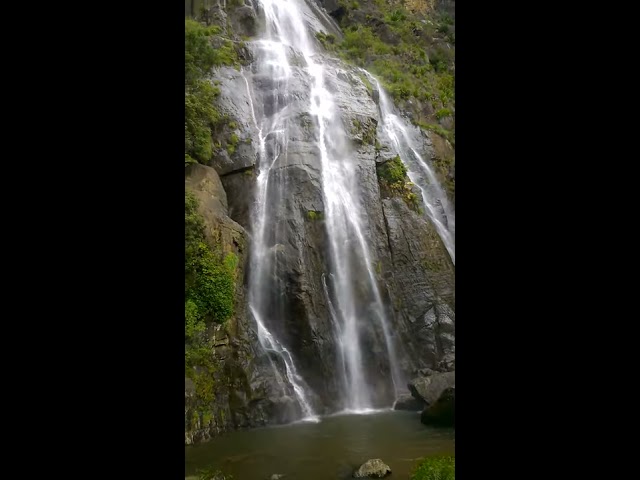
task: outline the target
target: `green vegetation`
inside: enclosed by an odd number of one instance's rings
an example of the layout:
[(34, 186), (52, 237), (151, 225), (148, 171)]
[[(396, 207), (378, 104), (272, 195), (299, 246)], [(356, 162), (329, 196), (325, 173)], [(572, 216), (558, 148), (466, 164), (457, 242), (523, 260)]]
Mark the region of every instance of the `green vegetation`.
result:
[(435, 113), (436, 118), (439, 120), (445, 117), (450, 116), (452, 115), (451, 110), (448, 109), (448, 108), (444, 108), (439, 110)]
[(317, 32), (316, 37), (320, 42), (326, 50), (332, 50), (336, 40), (334, 35), (330, 34), (326, 34), (323, 32)]
[(324, 219), (324, 215), (322, 211), (318, 211), (308, 210), (307, 215), (308, 219), (312, 221), (320, 220)]
[(375, 271), (377, 275), (380, 275), (382, 271), (382, 262), (378, 260), (375, 265)]
[(214, 106), (214, 101), (219, 92), (217, 88), (205, 81), (198, 81), (186, 89), (185, 94), (185, 155), (194, 160), (205, 163), (211, 158), (213, 152), (211, 139), (212, 129), (218, 125), (222, 119), (220, 114)]
[[(239, 67), (240, 63), (239, 58), (233, 43), (230, 39), (221, 37), (222, 31), (220, 27), (216, 25), (207, 27), (196, 21), (189, 19), (185, 19), (185, 67), (189, 67), (190, 70), (185, 69), (187, 80), (192, 79), (199, 79), (206, 75), (211, 68), (225, 65)], [(211, 44), (214, 40), (216, 44), (216, 48)]]
[(455, 459), (453, 456), (430, 457), (422, 461), (413, 472), (410, 480), (455, 480)]
[(370, 95), (372, 94), (373, 90), (373, 86), (368, 79), (364, 74), (359, 74), (359, 76), (367, 89)]
[[(384, 0), (375, 0), (361, 6), (356, 2), (339, 0), (346, 13), (338, 19), (345, 36), (341, 42), (319, 33), (317, 37), (326, 50), (336, 53), (348, 62), (367, 69), (379, 77), (383, 86), (397, 102), (409, 112), (415, 123), (436, 123), (446, 116), (451, 116), (455, 102), (454, 61), (454, 49), (448, 44), (453, 44), (454, 23), (451, 17), (434, 9), (432, 3), (425, 0), (414, 0), (391, 5)], [(452, 141), (454, 134), (441, 127), (429, 129)]]
[(418, 196), (412, 190), (413, 184), (407, 180), (407, 171), (399, 156), (396, 157), (378, 166), (377, 171), (382, 191), (389, 196), (396, 195), (401, 196), (407, 205), (414, 210), (419, 212)]
[[(221, 29), (217, 26), (207, 27), (191, 19), (185, 19), (185, 166), (195, 162), (206, 163), (212, 158), (214, 145), (212, 141), (212, 133), (225, 127), (227, 120), (215, 107), (216, 99), (220, 92), (219, 88), (213, 85), (208, 77), (212, 68), (224, 65), (239, 67), (239, 59), (233, 43), (229, 40), (219, 36)], [(214, 48), (213, 41), (219, 46)], [(235, 150), (234, 144), (231, 150)]]
[(193, 194), (186, 192), (185, 197), (185, 375), (194, 382), (197, 405), (201, 407), (190, 420), (193, 427), (201, 417), (203, 424), (211, 420), (209, 406), (214, 399), (216, 365), (212, 346), (207, 333), (207, 327), (212, 324), (223, 324), (233, 313), (236, 271), (238, 259), (233, 253), (225, 255), (212, 249), (206, 242), (204, 221), (197, 211), (198, 202)]
[(439, 175), (442, 180), (442, 184), (450, 195), (453, 197), (455, 193), (455, 183), (448, 173), (452, 167), (453, 160), (452, 157), (446, 156), (442, 157), (438, 155), (434, 155), (432, 158), (432, 164), (435, 168), (436, 173)]
[(437, 124), (426, 123), (421, 121), (417, 121), (416, 124), (421, 128), (436, 133), (445, 138), (451, 142), (451, 144), (455, 146), (455, 134), (446, 130), (441, 126)]
[(351, 134), (355, 137), (361, 139), (362, 144), (375, 145), (377, 141), (376, 123), (366, 122), (364, 123), (356, 118), (352, 123)]
[(189, 19), (185, 19), (185, 84), (191, 85), (203, 78), (214, 65), (216, 60), (216, 53), (210, 43), (210, 37), (220, 32), (219, 27), (205, 27), (196, 21)]
[(378, 170), (380, 177), (390, 185), (393, 185), (399, 183), (404, 182), (407, 173), (405, 165), (402, 162), (399, 156), (396, 156), (395, 158), (381, 165)]
[(200, 480), (233, 480), (232, 476), (228, 474), (224, 474), (223, 472), (218, 469), (212, 468), (200, 470), (199, 469), (197, 479)]
[[(230, 319), (234, 311), (236, 276), (239, 261), (235, 254), (223, 252), (218, 238), (213, 238), (205, 230), (204, 219), (197, 213), (198, 201), (192, 193), (185, 193), (185, 376), (193, 382), (194, 395), (189, 401), (189, 409), (185, 417), (188, 429), (205, 428), (218, 418), (224, 419), (224, 412), (214, 405), (216, 394), (228, 381), (228, 373), (221, 366), (215, 352), (213, 341), (213, 331)], [(230, 24), (209, 26), (215, 19), (205, 11), (202, 15), (203, 23), (185, 18), (185, 166), (197, 163), (208, 164), (215, 154), (225, 150), (230, 154), (234, 153), (240, 141), (237, 123), (220, 111), (217, 107), (220, 81), (212, 78), (214, 68), (223, 66), (240, 67), (239, 53), (244, 46), (244, 42), (234, 42)], [(226, 478), (210, 472), (200, 478), (213, 479)], [(237, 7), (243, 4), (241, 0), (236, 0)]]
[(223, 256), (218, 252), (214, 252), (205, 240), (203, 219), (197, 212), (197, 201), (193, 194), (185, 192), (185, 292), (186, 306), (190, 301), (194, 306), (184, 309), (193, 313), (193, 318), (199, 321), (223, 323), (233, 314), (233, 302), (235, 286), (235, 269), (238, 260), (233, 253)]
[(234, 133), (232, 133), (229, 138), (227, 142), (227, 151), (230, 155), (234, 153), (237, 145), (239, 142), (239, 137)]

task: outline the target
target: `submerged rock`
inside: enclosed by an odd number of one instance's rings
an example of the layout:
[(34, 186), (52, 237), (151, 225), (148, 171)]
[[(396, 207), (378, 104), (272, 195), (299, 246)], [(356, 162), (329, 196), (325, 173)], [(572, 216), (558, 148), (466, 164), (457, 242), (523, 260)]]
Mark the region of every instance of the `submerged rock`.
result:
[(354, 472), (353, 477), (356, 478), (363, 478), (367, 477), (372, 478), (383, 478), (391, 474), (391, 470), (389, 466), (383, 463), (381, 459), (370, 459), (362, 465)]
[(418, 377), (408, 384), (409, 389), (414, 398), (423, 400), (428, 406), (436, 402), (444, 390), (455, 386), (455, 372), (447, 372), (445, 373), (437, 373), (427, 377)]
[(400, 410), (413, 411), (417, 412), (422, 410), (426, 406), (425, 402), (421, 399), (415, 399), (412, 395), (408, 394), (404, 394), (399, 396), (394, 405), (394, 410)]
[(442, 427), (455, 427), (455, 387), (445, 389), (436, 402), (425, 409), (421, 415), (421, 421), (423, 424)]

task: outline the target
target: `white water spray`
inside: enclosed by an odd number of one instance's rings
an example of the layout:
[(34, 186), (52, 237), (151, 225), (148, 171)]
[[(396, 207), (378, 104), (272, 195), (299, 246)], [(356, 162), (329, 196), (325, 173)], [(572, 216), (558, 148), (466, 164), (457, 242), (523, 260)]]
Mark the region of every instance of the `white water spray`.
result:
[(379, 103), (382, 127), (393, 143), (397, 153), (407, 169), (407, 174), (412, 182), (421, 190), (423, 201), (427, 209), (427, 214), (434, 225), (455, 266), (455, 213), (431, 166), (418, 152), (418, 148), (409, 133), (410, 125), (394, 112), (393, 106), (384, 90), (376, 78), (364, 69), (360, 69), (376, 86), (379, 93)]
[[(325, 83), (325, 68), (309, 32), (308, 23), (314, 23), (314, 15), (302, 0), (259, 0), (266, 20), (266, 31), (264, 37), (252, 43), (258, 52), (254, 75), (269, 82), (267, 111), (256, 113), (249, 81), (242, 71), (251, 103), (252, 118), (258, 132), (259, 146), (252, 232), (252, 268), (249, 287), (249, 307), (258, 327), (258, 337), (264, 350), (276, 354), (283, 360), (287, 379), (306, 418), (317, 418), (309, 401), (308, 387), (296, 368), (293, 355), (265, 324), (273, 325), (279, 320), (273, 306), (273, 280), (278, 278), (277, 263), (278, 248), (287, 248), (277, 243), (278, 234), (271, 224), (279, 205), (287, 198), (286, 184), (279, 171), (280, 164), (286, 163), (289, 137), (288, 103), (293, 100), (289, 87), (294, 75), (303, 75), (310, 86), (308, 112), (316, 122), (316, 145), (319, 152), (325, 225), (328, 242), (330, 286), (322, 279), (339, 348), (339, 368), (342, 378), (345, 411), (356, 413), (371, 413), (375, 402), (367, 377), (362, 348), (363, 333), (372, 321), (382, 331), (395, 393), (403, 381), (398, 366), (393, 337), (388, 326), (385, 308), (373, 269), (373, 260), (360, 216), (364, 210), (359, 197), (359, 172), (337, 107)], [(367, 297), (362, 299), (363, 288)]]

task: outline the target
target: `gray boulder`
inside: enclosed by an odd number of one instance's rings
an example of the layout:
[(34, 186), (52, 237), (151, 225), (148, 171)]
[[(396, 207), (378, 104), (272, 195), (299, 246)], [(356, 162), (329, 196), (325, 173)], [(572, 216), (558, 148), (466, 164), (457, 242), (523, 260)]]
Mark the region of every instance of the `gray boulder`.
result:
[(427, 407), (421, 414), (421, 422), (426, 425), (430, 425), (440, 427), (455, 427), (455, 387), (445, 389), (434, 404)]
[(409, 394), (403, 394), (398, 397), (394, 405), (394, 410), (400, 410), (413, 411), (415, 412), (423, 410), (426, 405), (422, 399), (418, 399)]
[(391, 470), (389, 466), (383, 463), (381, 459), (370, 459), (362, 465), (354, 472), (353, 477), (356, 478), (383, 478), (391, 474)]
[(408, 384), (409, 389), (414, 398), (423, 400), (428, 406), (436, 402), (444, 390), (448, 388), (455, 387), (455, 372), (447, 372), (445, 373), (437, 373), (427, 377), (418, 377)]

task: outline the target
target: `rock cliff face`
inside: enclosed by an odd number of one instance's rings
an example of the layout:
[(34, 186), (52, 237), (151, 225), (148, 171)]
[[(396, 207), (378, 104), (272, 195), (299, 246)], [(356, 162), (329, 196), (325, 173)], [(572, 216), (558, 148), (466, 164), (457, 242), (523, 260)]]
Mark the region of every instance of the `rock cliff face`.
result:
[[(212, 246), (221, 247), (223, 252), (235, 254), (239, 260), (236, 274), (235, 314), (225, 324), (210, 327), (207, 333), (214, 347), (212, 353), (216, 360), (214, 404), (204, 406), (198, 403), (195, 393), (195, 386), (191, 380), (185, 377), (185, 444), (197, 443), (229, 430), (261, 426), (270, 423), (280, 423), (286, 421), (295, 413), (290, 410), (295, 407), (280, 398), (280, 389), (273, 377), (268, 358), (261, 352), (254, 327), (248, 319), (246, 312), (246, 298), (245, 277), (248, 249), (246, 230), (228, 216), (227, 197), (219, 177), (214, 168), (197, 164), (186, 168), (185, 188), (195, 195), (199, 202), (198, 212), (204, 220), (206, 241)], [(214, 414), (205, 416), (198, 413), (203, 407)]]
[[(256, 175), (258, 136), (256, 119), (278, 113), (287, 117), (288, 127), (284, 143), (274, 135), (266, 137), (266, 150), (283, 150), (271, 175), (288, 188), (273, 220), (281, 238), (287, 239), (271, 251), (281, 275), (273, 279), (271, 294), (280, 298), (279, 321), (269, 325), (290, 350), (300, 374), (313, 392), (312, 400), (319, 413), (334, 411), (340, 391), (336, 345), (324, 286), (328, 255), (322, 190), (320, 153), (316, 141), (318, 132), (307, 111), (310, 104), (308, 78), (303, 72), (304, 60), (295, 50), (290, 51), (294, 71), (286, 98), (273, 99), (274, 81), (254, 74), (251, 61), (260, 53), (249, 41), (246, 65), (240, 70), (224, 67), (213, 72), (220, 93), (217, 107), (233, 121), (238, 142), (234, 151), (217, 150), (208, 166), (194, 165), (187, 168), (185, 186), (197, 196), (207, 229), (207, 240), (239, 256), (235, 316), (225, 325), (211, 329), (210, 336), (215, 339), (215, 355), (220, 361), (213, 418), (201, 419), (196, 428), (185, 428), (185, 443), (197, 442), (228, 430), (286, 421), (296, 414), (293, 396), (281, 395), (282, 384), (274, 375), (269, 362), (274, 361), (282, 374), (284, 367), (260, 349), (255, 326), (246, 308), (248, 266)], [(415, 206), (381, 188), (378, 167), (391, 159), (391, 145), (381, 132), (377, 92), (364, 82), (359, 70), (341, 61), (324, 56), (326, 88), (333, 93), (343, 121), (358, 174), (358, 187), (363, 206), (362, 217), (366, 238), (370, 242), (378, 285), (384, 302), (405, 383), (422, 369), (453, 370), (455, 311), (454, 268), (434, 226), (422, 212), (419, 196)], [(379, 379), (373, 387), (391, 405), (395, 393), (389, 390), (390, 364), (380, 348), (382, 334), (372, 321), (364, 335), (363, 358), (370, 379)], [(244, 6), (225, 15), (235, 31), (246, 32), (254, 27), (253, 16)], [(422, 158), (435, 159), (438, 150), (426, 132), (419, 132)], [(185, 381), (185, 417), (193, 416), (193, 385)], [(328, 17), (319, 22), (328, 33), (336, 27)], [(259, 8), (255, 16), (257, 26), (261, 20)]]
[(253, 356), (250, 332), (242, 306), (244, 302), (244, 268), (247, 250), (245, 229), (228, 217), (226, 194), (218, 175), (214, 169), (203, 165), (195, 164), (187, 168), (185, 180), (185, 188), (194, 194), (199, 202), (198, 212), (204, 220), (206, 241), (211, 245), (220, 246), (225, 253), (234, 253), (239, 259), (236, 294), (236, 313), (224, 327), (220, 325), (210, 328), (208, 334), (215, 346), (214, 354), (222, 368), (215, 371), (217, 388), (213, 418), (198, 418), (194, 425), (191, 419), (197, 415), (198, 406), (193, 382), (185, 376), (185, 443), (189, 444), (207, 439), (219, 433), (251, 423), (242, 413), (242, 409), (238, 407), (236, 399), (241, 395), (245, 397), (254, 368), (249, 361)]

